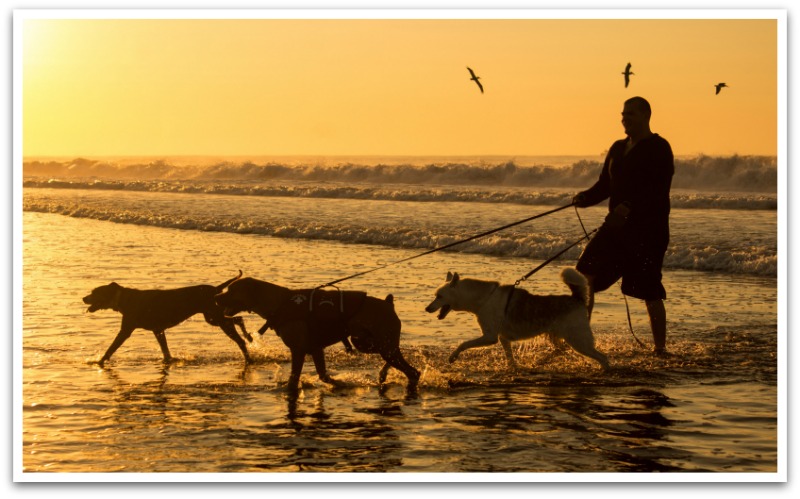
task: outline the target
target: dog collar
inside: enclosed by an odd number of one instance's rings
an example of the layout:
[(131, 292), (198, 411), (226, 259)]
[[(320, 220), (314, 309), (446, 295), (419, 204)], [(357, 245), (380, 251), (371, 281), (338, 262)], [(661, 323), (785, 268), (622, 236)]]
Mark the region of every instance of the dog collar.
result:
[(483, 300), (483, 304), (479, 309), (479, 313), (488, 303), (489, 298), (501, 287), (500, 284), (495, 283), (494, 287), (486, 296)]
[(111, 304), (111, 309), (118, 311), (119, 304), (121, 297), (122, 292), (122, 288), (120, 287), (115, 294)]

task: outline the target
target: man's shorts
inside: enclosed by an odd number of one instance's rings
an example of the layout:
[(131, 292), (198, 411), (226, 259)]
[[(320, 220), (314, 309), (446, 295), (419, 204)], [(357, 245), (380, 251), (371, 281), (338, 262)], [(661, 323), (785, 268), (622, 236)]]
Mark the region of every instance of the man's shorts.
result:
[(614, 230), (602, 226), (585, 248), (576, 266), (577, 270), (585, 275), (593, 277), (593, 291), (600, 292), (605, 290), (622, 278), (622, 292), (626, 295), (647, 301), (662, 299), (666, 299), (666, 292), (661, 282), (662, 278), (661, 270), (665, 253), (667, 248), (668, 238), (659, 237), (646, 238), (629, 235), (623, 230)]

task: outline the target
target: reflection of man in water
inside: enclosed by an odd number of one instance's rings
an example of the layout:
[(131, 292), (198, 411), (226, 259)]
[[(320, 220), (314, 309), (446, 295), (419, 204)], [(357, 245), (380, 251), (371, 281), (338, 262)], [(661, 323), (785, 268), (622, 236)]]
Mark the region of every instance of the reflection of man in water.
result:
[(669, 239), (669, 217), (670, 207), (669, 194), (674, 168), (673, 155), (669, 142), (650, 130), (651, 107), (643, 97), (633, 97), (624, 103), (622, 122), (627, 138), (615, 142), (610, 148), (598, 181), (590, 188), (576, 195), (573, 201), (577, 207), (589, 207), (609, 198), (609, 212), (604, 223), (581, 255), (576, 268), (588, 278), (590, 289), (589, 315), (594, 304), (594, 293), (605, 290), (622, 277), (622, 293), (644, 300), (650, 320), (656, 354), (665, 354), (666, 332), (666, 313), (663, 301), (667, 295), (661, 281), (661, 270)]

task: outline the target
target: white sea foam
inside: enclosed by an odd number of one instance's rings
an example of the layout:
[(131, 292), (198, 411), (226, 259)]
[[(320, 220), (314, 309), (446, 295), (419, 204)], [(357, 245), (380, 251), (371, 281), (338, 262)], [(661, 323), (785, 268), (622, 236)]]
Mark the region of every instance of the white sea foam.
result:
[[(24, 181), (24, 187), (44, 187), (58, 189), (79, 189), (181, 193), (188, 194), (218, 194), (248, 196), (325, 198), (433, 202), (456, 202), (507, 203), (526, 205), (563, 205), (569, 203), (577, 189), (557, 188), (531, 190), (517, 187), (432, 186), (416, 186), (404, 184), (377, 185), (367, 184), (346, 184), (296, 181), (270, 182), (253, 181), (153, 180), (132, 180), (29, 178)], [(713, 193), (675, 189), (671, 197), (672, 208), (755, 210), (777, 210), (777, 198), (776, 194), (736, 192)]]
[[(101, 191), (28, 188), (25, 192), (23, 208), (27, 211), (51, 213), (128, 224), (188, 230), (261, 235), (292, 239), (327, 240), (351, 244), (369, 244), (423, 251), (447, 245), (533, 215), (547, 206), (491, 205), (458, 202), (431, 204), (427, 203), (340, 199), (282, 198), (216, 196), (191, 194), (186, 196), (160, 192)], [(775, 210), (744, 210), (745, 216), (734, 216), (737, 212), (726, 210), (687, 210), (673, 210), (671, 240), (664, 264), (666, 268), (770, 276), (777, 275), (776, 235), (774, 231)], [(538, 260), (547, 259), (583, 235), (575, 215), (568, 210), (556, 217), (548, 217), (515, 229), (502, 231), (454, 247), (451, 251)], [(589, 229), (601, 222), (604, 208), (597, 207), (585, 213), (585, 223)], [(578, 245), (565, 253), (562, 258), (566, 260), (578, 259), (582, 246)]]
[[(578, 157), (552, 158), (273, 158), (247, 159), (171, 158), (157, 160), (136, 158), (100, 159), (30, 159), (24, 163), (24, 210), (132, 224), (227, 233), (253, 234), (298, 239), (317, 239), (425, 250), (445, 245), (550, 208), (568, 204), (576, 192), (594, 184), (602, 166), (599, 158)], [(777, 170), (775, 157), (740, 156), (724, 157), (677, 158), (672, 195), (672, 239), (665, 260), (665, 268), (775, 276), (777, 272)], [(573, 214), (570, 219), (548, 217), (532, 229), (506, 231), (453, 248), (460, 252), (544, 260), (580, 236)], [(596, 217), (586, 223), (591, 227), (602, 222), (603, 206), (587, 210)], [(579, 245), (563, 255), (568, 259), (578, 258)]]

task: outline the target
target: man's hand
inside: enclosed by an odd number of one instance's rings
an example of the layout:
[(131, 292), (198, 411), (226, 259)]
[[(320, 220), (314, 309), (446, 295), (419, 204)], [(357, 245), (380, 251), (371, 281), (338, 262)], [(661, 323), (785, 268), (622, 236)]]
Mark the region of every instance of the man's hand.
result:
[(582, 192), (580, 193), (579, 193), (574, 196), (572, 201), (574, 205), (578, 207), (583, 208), (590, 206), (592, 206), (588, 203), (587, 196)]
[(616, 206), (615, 209), (606, 216), (604, 225), (611, 229), (621, 229), (625, 225), (628, 216), (630, 212), (630, 208), (625, 204), (623, 203)]
[(629, 206), (626, 201), (616, 206), (614, 212), (615, 214), (620, 216), (624, 218), (627, 218), (631, 211)]

